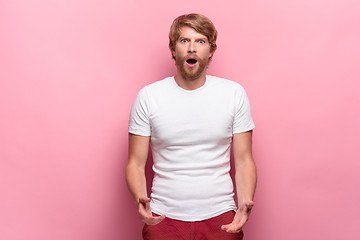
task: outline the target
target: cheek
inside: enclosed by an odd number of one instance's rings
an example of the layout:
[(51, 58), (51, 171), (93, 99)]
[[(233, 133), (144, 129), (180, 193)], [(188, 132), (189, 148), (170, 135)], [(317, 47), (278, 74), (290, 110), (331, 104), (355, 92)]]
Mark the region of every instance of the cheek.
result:
[(179, 47), (175, 49), (176, 54), (178, 55), (182, 55), (185, 54), (183, 53), (187, 51), (184, 50), (184, 48)]
[(202, 58), (205, 59), (209, 59), (212, 55), (213, 54), (209, 53), (209, 51), (203, 51), (201, 54)]

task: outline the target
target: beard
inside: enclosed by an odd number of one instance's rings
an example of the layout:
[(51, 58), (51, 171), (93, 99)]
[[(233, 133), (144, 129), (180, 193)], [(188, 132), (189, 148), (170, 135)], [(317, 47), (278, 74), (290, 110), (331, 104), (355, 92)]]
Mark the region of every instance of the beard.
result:
[[(176, 65), (178, 70), (184, 79), (193, 80), (199, 78), (207, 66), (209, 62), (209, 60), (207, 59), (202, 59), (195, 55), (194, 57), (193, 55), (189, 56), (189, 55), (182, 58), (177, 58), (176, 61)], [(198, 62), (196, 67), (191, 68), (186, 65), (186, 60), (190, 57), (192, 57), (196, 58)]]

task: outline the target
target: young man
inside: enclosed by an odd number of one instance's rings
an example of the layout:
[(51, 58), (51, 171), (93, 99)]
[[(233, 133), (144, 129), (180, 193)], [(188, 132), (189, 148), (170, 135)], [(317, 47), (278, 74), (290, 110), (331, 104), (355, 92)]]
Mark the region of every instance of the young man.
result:
[[(203, 15), (195, 14), (181, 15), (173, 21), (169, 35), (169, 46), (177, 68), (176, 75), (146, 86), (138, 93), (131, 110), (129, 125), (129, 153), (126, 175), (128, 187), (137, 205), (140, 218), (145, 223), (143, 231), (144, 239), (158, 240), (195, 239), (243, 239), (242, 227), (247, 222), (252, 206), (256, 183), (256, 169), (252, 154), (252, 130), (255, 126), (252, 119), (249, 102), (244, 90), (238, 83), (208, 75), (206, 73), (208, 65), (216, 49), (217, 32), (212, 22)], [(151, 144), (154, 162), (153, 169), (155, 173), (150, 199), (146, 189), (145, 166), (148, 154), (149, 144)], [(238, 201), (238, 209), (234, 201), (233, 184), (229, 174), (230, 166), (230, 151), (232, 143), (236, 171), (235, 178)]]

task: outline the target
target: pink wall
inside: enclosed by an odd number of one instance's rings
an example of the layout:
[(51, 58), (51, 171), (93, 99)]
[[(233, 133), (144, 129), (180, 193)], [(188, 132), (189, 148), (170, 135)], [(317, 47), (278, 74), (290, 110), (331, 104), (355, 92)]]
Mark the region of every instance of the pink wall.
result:
[(254, 133), (254, 153), (258, 167), (259, 179), (254, 210), (245, 230), (246, 240), (293, 240), (308, 239), (347, 240), (358, 239), (358, 216), (360, 211), (359, 184), (360, 155), (359, 151), (360, 121), (359, 105), (360, 55), (360, 5), (358, 0), (336, 1), (332, 0), (218, 1), (214, 4), (204, 0), (187, 2), (159, 1), (132, 1), (68, 0), (58, 1), (36, 0), (31, 1), (1, 0), (0, 6), (0, 238), (6, 240), (97, 240), (140, 239), (141, 223), (124, 183), (124, 170), (127, 154), (127, 120), (132, 101), (140, 87), (176, 72), (167, 47), (167, 35), (172, 19), (183, 13), (198, 12), (205, 14), (213, 20), (219, 31), (218, 48), (208, 73), (238, 81), (245, 87), (252, 104), (254, 118), (257, 126)]

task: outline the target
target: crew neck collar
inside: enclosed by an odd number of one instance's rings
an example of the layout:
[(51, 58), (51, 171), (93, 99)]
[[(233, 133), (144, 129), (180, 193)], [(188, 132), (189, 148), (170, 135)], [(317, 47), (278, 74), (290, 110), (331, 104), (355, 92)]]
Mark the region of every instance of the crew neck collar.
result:
[(208, 84), (210, 77), (209, 75), (206, 75), (205, 83), (201, 86), (200, 87), (193, 90), (187, 90), (179, 86), (177, 82), (175, 80), (174, 76), (171, 77), (171, 79), (174, 85), (180, 90), (184, 92), (191, 93), (200, 91), (205, 88)]

